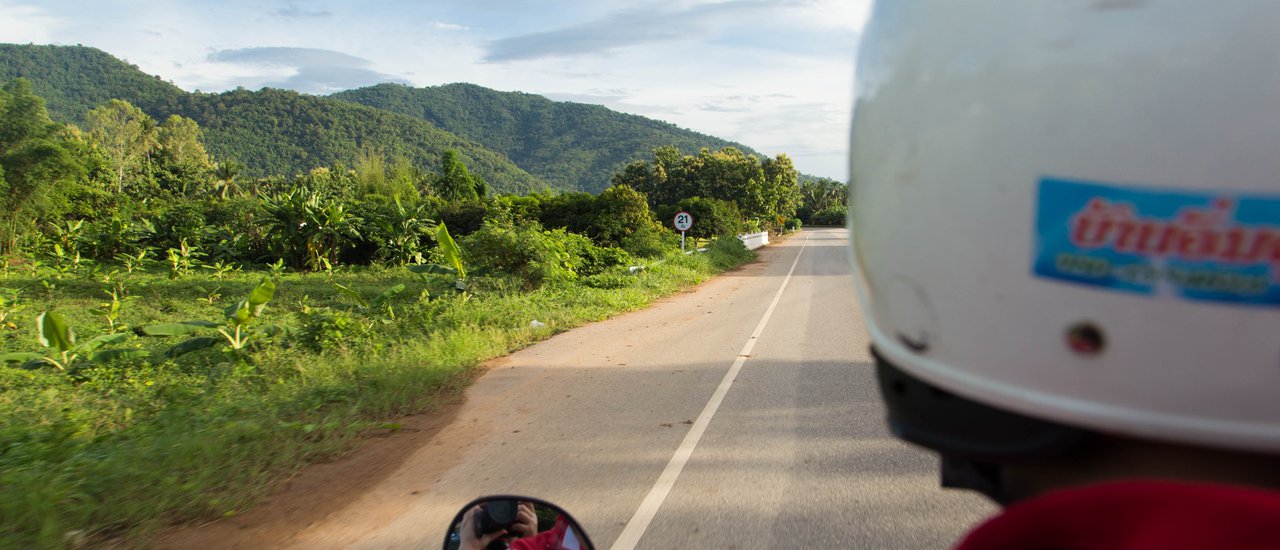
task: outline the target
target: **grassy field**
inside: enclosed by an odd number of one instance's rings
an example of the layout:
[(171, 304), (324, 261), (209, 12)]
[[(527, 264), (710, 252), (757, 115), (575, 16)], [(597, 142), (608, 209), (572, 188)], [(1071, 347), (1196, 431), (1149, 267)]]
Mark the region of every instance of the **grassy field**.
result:
[[(169, 359), (162, 354), (190, 336), (150, 337), (142, 327), (193, 319), (226, 325), (224, 310), (246, 296), (272, 273), (198, 271), (172, 280), (167, 272), (108, 273), (114, 268), (56, 272), (48, 269), (5, 269), (0, 276), (0, 353), (39, 352), (70, 368), (0, 366), (0, 548), (92, 546), (108, 540), (144, 546), (148, 533), (166, 524), (238, 514), (250, 507), (277, 482), (308, 463), (351, 450), (365, 435), (397, 429), (395, 417), (426, 411), (464, 388), (473, 377), (475, 365), (572, 327), (634, 309), (752, 258), (741, 246), (712, 246), (710, 253), (688, 256), (676, 253), (636, 274), (620, 271), (530, 291), (508, 278), (479, 279), (463, 294), (444, 276), (420, 276), (401, 268), (363, 268), (332, 273), (276, 274), (274, 296), (248, 327), (249, 346), (229, 352), (225, 343)], [(75, 332), (78, 345), (110, 332), (124, 339), (102, 349), (147, 350), (151, 357), (95, 361), (69, 360), (37, 342), (37, 317), (45, 310), (57, 312)], [(403, 289), (380, 302), (373, 298), (402, 283)], [(196, 335), (222, 338), (211, 327)]]

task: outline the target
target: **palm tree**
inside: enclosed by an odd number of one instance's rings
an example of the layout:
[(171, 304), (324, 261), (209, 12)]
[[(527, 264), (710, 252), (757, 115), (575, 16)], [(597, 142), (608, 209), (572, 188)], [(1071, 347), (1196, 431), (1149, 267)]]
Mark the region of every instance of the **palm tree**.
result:
[(238, 195), (242, 191), (239, 187), (237, 182), (242, 166), (233, 160), (229, 160), (217, 165), (214, 171), (214, 175), (215, 179), (213, 183), (214, 190), (218, 193), (220, 199), (226, 200), (229, 195)]

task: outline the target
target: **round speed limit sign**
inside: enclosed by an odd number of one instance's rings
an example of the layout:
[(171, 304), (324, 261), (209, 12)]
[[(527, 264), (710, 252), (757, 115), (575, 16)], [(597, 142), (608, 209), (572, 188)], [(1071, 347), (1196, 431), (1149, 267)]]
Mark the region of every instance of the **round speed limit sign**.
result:
[(687, 231), (693, 226), (693, 216), (689, 213), (685, 211), (679, 211), (674, 218), (674, 225), (677, 230), (682, 231)]

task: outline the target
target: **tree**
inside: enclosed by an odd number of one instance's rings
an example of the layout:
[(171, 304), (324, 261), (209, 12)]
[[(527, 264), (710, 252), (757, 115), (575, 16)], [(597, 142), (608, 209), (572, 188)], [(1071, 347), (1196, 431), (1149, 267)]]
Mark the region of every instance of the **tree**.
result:
[(200, 141), (201, 131), (198, 124), (194, 120), (178, 115), (170, 115), (158, 128), (156, 145), (158, 151), (168, 157), (173, 163), (206, 166), (210, 163), (208, 154)]
[(453, 150), (447, 150), (442, 153), (440, 173), (435, 182), (435, 194), (445, 200), (451, 202), (478, 199), (477, 183), (469, 173), (466, 166), (458, 157), (458, 153)]
[(611, 178), (611, 185), (626, 185), (646, 195), (650, 208), (655, 208), (660, 205), (674, 204), (682, 198), (692, 195), (693, 190), (689, 188), (684, 167), (685, 159), (674, 146), (666, 146), (653, 149), (653, 162), (637, 161), (629, 163), (622, 171)]
[(801, 198), (798, 183), (798, 172), (790, 158), (784, 154), (779, 154), (771, 159), (765, 158), (761, 165), (763, 177), (762, 195), (763, 217), (767, 217), (779, 224), (783, 223), (787, 219), (794, 217)]
[(126, 176), (135, 171), (156, 142), (155, 121), (136, 107), (123, 100), (113, 99), (107, 104), (91, 110), (85, 115), (86, 125), (91, 137), (106, 153), (113, 171), (115, 188), (118, 193), (123, 191)]
[(739, 149), (728, 147), (714, 152), (703, 148), (696, 157), (685, 157), (684, 168), (689, 182), (686, 186), (686, 195), (680, 197), (699, 196), (721, 199), (735, 202), (744, 215), (750, 218), (760, 217), (765, 214), (764, 209), (765, 198), (763, 190), (764, 178), (759, 159), (753, 155), (746, 155)]
[(26, 140), (46, 137), (52, 130), (53, 124), (48, 115), (42, 98), (34, 94), (30, 82), (22, 77), (11, 81), (4, 86), (0, 95), (0, 149), (10, 148)]
[(199, 126), (194, 120), (177, 115), (171, 115), (157, 129), (155, 141), (156, 170), (164, 186), (185, 196), (190, 194), (192, 184), (205, 183), (212, 165), (208, 154), (200, 140), (201, 132)]
[(390, 195), (388, 185), (386, 156), (381, 151), (366, 145), (358, 151), (353, 168), (356, 181), (360, 188), (360, 195), (370, 194)]
[(776, 225), (793, 216), (799, 201), (797, 182), (798, 174), (789, 158), (784, 153), (772, 158), (762, 158), (729, 146), (714, 152), (703, 147), (696, 156), (681, 156), (673, 146), (654, 149), (653, 162), (638, 161), (630, 164), (612, 178), (614, 185), (628, 185), (646, 194), (651, 209), (663, 205), (670, 206), (690, 197), (703, 197), (732, 202), (744, 218), (758, 220), (768, 225)]
[(594, 218), (588, 232), (590, 237), (601, 246), (620, 247), (628, 235), (644, 230), (661, 231), (660, 224), (656, 221), (649, 208), (645, 196), (627, 185), (614, 185), (603, 191), (596, 199)]
[(69, 184), (84, 179), (86, 171), (73, 152), (74, 148), (70, 142), (73, 138), (64, 128), (52, 122), (49, 118), (42, 98), (33, 94), (29, 83), (24, 79), (17, 79), (0, 88), (0, 208), (4, 211), (3, 244), (6, 252), (12, 252), (24, 226), (39, 215), (53, 215), (53, 206), (60, 201), (64, 202), (69, 192)]
[(817, 178), (800, 183), (798, 187), (800, 198), (800, 205), (797, 211), (797, 216), (806, 224), (812, 224), (816, 214), (844, 206), (847, 200), (848, 185), (828, 178)]
[(237, 181), (243, 167), (233, 159), (217, 164), (213, 172), (213, 187), (220, 199), (225, 200), (230, 196), (239, 194), (241, 191)]
[(398, 155), (392, 159), (387, 168), (387, 176), (388, 184), (391, 190), (390, 196), (414, 197), (430, 194), (430, 177), (406, 156)]
[(66, 185), (84, 177), (83, 168), (63, 144), (53, 139), (27, 139), (0, 154), (0, 167), (3, 171), (3, 178), (0, 182), (0, 206), (6, 215), (5, 242), (9, 252), (13, 251), (23, 223), (41, 215), (50, 213), (50, 206), (56, 201), (66, 199)]

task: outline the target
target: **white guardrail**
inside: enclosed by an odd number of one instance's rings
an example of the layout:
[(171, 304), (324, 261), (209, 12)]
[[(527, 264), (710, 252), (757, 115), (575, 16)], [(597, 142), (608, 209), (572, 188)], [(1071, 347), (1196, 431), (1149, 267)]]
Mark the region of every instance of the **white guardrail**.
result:
[(744, 234), (740, 234), (738, 237), (748, 249), (753, 250), (769, 244), (768, 233), (767, 231), (763, 232)]

